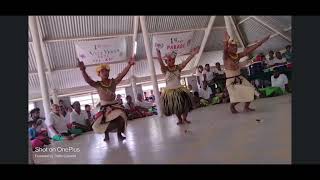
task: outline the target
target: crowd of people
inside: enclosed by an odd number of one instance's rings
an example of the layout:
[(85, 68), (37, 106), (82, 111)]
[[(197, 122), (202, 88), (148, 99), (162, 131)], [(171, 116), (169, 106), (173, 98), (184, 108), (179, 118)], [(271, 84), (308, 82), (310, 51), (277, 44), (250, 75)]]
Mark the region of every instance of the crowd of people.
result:
[[(218, 61), (212, 69), (209, 64), (205, 64), (205, 66), (199, 65), (196, 71), (196, 77), (198, 89), (196, 92), (190, 84), (188, 87), (191, 93), (193, 104), (193, 108), (196, 108), (206, 106), (212, 104), (226, 103), (230, 102), (229, 94), (225, 86), (226, 82), (226, 75), (224, 70)], [(251, 82), (258, 90), (261, 94), (261, 97), (272, 96), (276, 96), (281, 95), (287, 92), (291, 92), (288, 83), (288, 78), (286, 74), (282, 70), (281, 66), (287, 65), (290, 62), (292, 62), (293, 54), (291, 45), (287, 45), (284, 53), (279, 52), (278, 50), (275, 54), (273, 50), (269, 51), (268, 58), (262, 53), (259, 54), (254, 58), (253, 63), (261, 62), (263, 70), (269, 68), (273, 71), (271, 78), (267, 81), (257, 78)]]
[[(145, 117), (157, 114), (157, 110), (154, 103), (156, 98), (151, 90), (149, 98), (146, 92), (137, 94), (137, 100), (135, 103), (130, 95), (126, 95), (126, 102), (124, 105), (121, 95), (115, 93), (117, 86), (135, 63), (135, 57), (130, 57), (128, 64), (116, 78), (109, 78), (110, 66), (107, 64), (101, 64), (96, 69), (97, 74), (101, 79), (101, 81), (94, 81), (88, 76), (85, 66), (83, 62), (78, 61), (78, 65), (85, 81), (91, 86), (96, 89), (100, 97), (100, 101), (93, 113), (90, 105), (85, 105), (85, 110), (81, 110), (80, 102), (76, 101), (70, 106), (66, 106), (61, 99), (58, 104), (51, 103), (51, 111), (47, 119), (40, 117), (40, 109), (36, 108), (30, 111), (30, 118), (28, 122), (29, 129), (28, 131), (33, 150), (50, 144), (50, 140), (58, 141), (67, 140), (71, 140), (75, 137), (89, 131), (93, 131), (99, 134), (105, 134), (105, 141), (109, 141), (109, 132), (117, 132), (118, 137), (121, 141), (127, 138), (123, 135), (127, 126), (127, 120)], [(167, 116), (176, 115), (178, 119), (177, 126), (186, 123), (191, 123), (187, 118), (189, 112), (193, 109), (213, 104), (226, 103), (230, 102), (230, 108), (232, 113), (238, 113), (234, 106), (241, 102), (245, 102), (244, 111), (255, 111), (249, 106), (255, 95), (259, 96), (257, 90), (240, 72), (241, 63), (240, 58), (247, 56), (269, 39), (270, 35), (264, 38), (254, 45), (245, 49), (242, 53), (237, 53), (237, 46), (235, 41), (233, 41), (226, 32), (224, 43), (224, 49), (223, 56), (224, 68), (217, 62), (212, 70), (209, 64), (198, 66), (196, 75), (198, 88), (196, 92), (190, 84), (187, 88), (180, 84), (181, 76), (181, 72), (199, 51), (199, 47), (192, 49), (188, 58), (179, 64), (175, 64), (175, 60), (177, 53), (173, 51), (163, 56), (158, 48), (157, 51), (157, 58), (161, 68), (161, 72), (165, 75), (166, 87), (162, 90), (159, 102), (164, 115)], [(279, 65), (283, 65), (292, 60), (293, 55), (291, 51), (291, 46), (287, 46), (284, 55), (277, 51), (275, 58), (273, 51), (269, 51), (269, 57), (268, 61), (262, 53), (258, 55), (255, 62), (263, 62), (269, 68), (275, 67)], [(288, 78), (278, 69), (273, 69), (273, 74), (270, 79), (273, 89), (263, 89), (259, 92), (267, 91), (269, 94), (276, 95), (282, 94), (276, 90), (289, 91), (288, 84)]]

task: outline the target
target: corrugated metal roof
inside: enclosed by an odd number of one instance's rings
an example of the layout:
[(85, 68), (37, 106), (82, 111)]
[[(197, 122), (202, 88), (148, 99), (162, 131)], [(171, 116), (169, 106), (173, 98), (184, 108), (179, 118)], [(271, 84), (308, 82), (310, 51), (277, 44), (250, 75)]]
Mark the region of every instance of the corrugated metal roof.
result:
[[(133, 34), (133, 16), (43, 16), (39, 18), (42, 32), (46, 39), (53, 39), (96, 36), (124, 34)], [(50, 66), (53, 71), (52, 77), (56, 84), (56, 88), (61, 90), (66, 89), (83, 87), (87, 86), (80, 72), (76, 66), (76, 55), (73, 41), (60, 41), (58, 42), (45, 42), (45, 48), (47, 52)], [(184, 30), (202, 28), (206, 28), (211, 16), (146, 16), (148, 32), (163, 32)], [(221, 54), (224, 28), (213, 28), (210, 35), (199, 63), (203, 65), (208, 63), (213, 66), (217, 62), (222, 62), (222, 52)], [(239, 25), (242, 33), (251, 43), (270, 33), (274, 35), (274, 32), (259, 23), (252, 18)], [(133, 69), (134, 74), (138, 77), (150, 76), (150, 69), (146, 60), (145, 48), (142, 35), (140, 32), (137, 37), (137, 61)], [(271, 49), (275, 50), (282, 49), (289, 42), (280, 36), (275, 36), (254, 53), (258, 53), (262, 51), (267, 52)], [(264, 18), (265, 21), (279, 29), (288, 28), (291, 23), (291, 17), (285, 16), (269, 16)], [(29, 74), (29, 97), (36, 97), (37, 91), (40, 95), (38, 74)], [(28, 60), (29, 72), (36, 72), (36, 63), (33, 50), (32, 43), (29, 43), (29, 56)], [(192, 43), (192, 47), (200, 46), (204, 35), (204, 30), (199, 30), (194, 32)], [(111, 64), (111, 68), (110, 77), (115, 77), (128, 64), (125, 62), (115, 64)], [(127, 56), (130, 56), (132, 52), (132, 36), (126, 36), (127, 48)], [(99, 80), (95, 72), (95, 67), (87, 67), (88, 74), (95, 80)], [(224, 20), (223, 16), (217, 16), (213, 26), (224, 26)], [(158, 62), (154, 60), (157, 75), (161, 73)], [(187, 66), (185, 70), (191, 69), (194, 65), (194, 59)], [(188, 57), (186, 56), (179, 56), (176, 61), (178, 63)], [(240, 21), (248, 16), (235, 17)], [(291, 37), (291, 31), (287, 31), (287, 35)], [(29, 41), (32, 37), (29, 31)], [(152, 45), (152, 35), (149, 39)], [(51, 83), (48, 87), (52, 88)]]
[(36, 72), (37, 70), (37, 66), (35, 57), (33, 49), (33, 47), (32, 43), (29, 43), (28, 46), (28, 71), (31, 72)]
[(210, 34), (209, 35), (206, 45), (204, 49), (204, 51), (216, 51), (221, 50), (223, 49), (223, 45), (224, 33), (226, 30), (226, 28), (221, 28), (217, 29), (212, 29)]
[(42, 33), (42, 37), (47, 40), (59, 39), (64, 38), (89, 37), (106, 35), (133, 34), (133, 16), (39, 16), (40, 24)]
[(239, 22), (243, 20), (248, 17), (250, 16), (235, 16), (237, 22)]
[[(155, 32), (163, 32), (179, 30), (195, 29), (200, 28), (206, 28), (210, 19), (210, 16), (146, 16), (146, 24), (148, 32), (152, 33)], [(141, 31), (141, 29), (138, 30)]]
[(273, 27), (277, 29), (281, 30), (291, 27), (291, 16), (257, 16), (258, 18), (267, 24), (268, 24)]
[(220, 27), (225, 26), (225, 23), (224, 16), (216, 16), (214, 23), (213, 22), (213, 27)]
[(28, 27), (28, 42), (32, 42), (32, 37), (29, 26)]
[(249, 44), (261, 39), (263, 37), (268, 35), (269, 34), (275, 34), (273, 31), (265, 27), (261, 24), (253, 19), (250, 19), (239, 25), (240, 29), (243, 33), (243, 36), (244, 34)]

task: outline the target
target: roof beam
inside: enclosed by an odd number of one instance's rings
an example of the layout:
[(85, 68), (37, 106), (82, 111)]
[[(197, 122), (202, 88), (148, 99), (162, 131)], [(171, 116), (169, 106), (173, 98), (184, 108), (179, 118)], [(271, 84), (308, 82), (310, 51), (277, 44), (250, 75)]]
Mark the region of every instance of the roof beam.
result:
[(205, 32), (200, 48), (199, 52), (196, 56), (196, 60), (194, 62), (194, 67), (195, 69), (198, 64), (202, 54), (207, 41), (211, 31), (211, 29), (216, 18), (216, 16), (211, 16), (207, 27), (205, 30)]
[(248, 17), (238, 22), (237, 25), (239, 25), (243, 23), (251, 18), (251, 16), (248, 16)]
[(239, 39), (240, 43), (244, 49), (246, 47), (244, 41), (240, 35), (238, 28), (237, 28), (233, 18), (231, 17), (233, 16), (228, 16), (228, 17), (230, 20), (230, 22), (235, 33), (236, 33), (237, 39)]
[(292, 42), (291, 38), (286, 36), (287, 35), (282, 34), (284, 33), (282, 32), (276, 28), (271, 26), (272, 25), (268, 24), (260, 19), (260, 18), (256, 16), (252, 16), (252, 18), (261, 24), (275, 32), (285, 39), (290, 42)]
[(287, 32), (291, 30), (293, 28), (291, 26), (282, 30), (285, 32)]

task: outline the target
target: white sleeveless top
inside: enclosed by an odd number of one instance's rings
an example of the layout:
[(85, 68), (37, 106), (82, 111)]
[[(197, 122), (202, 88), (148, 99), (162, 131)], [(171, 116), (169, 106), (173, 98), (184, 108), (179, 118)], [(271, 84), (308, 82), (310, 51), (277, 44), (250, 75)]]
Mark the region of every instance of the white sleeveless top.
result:
[(180, 84), (181, 76), (181, 72), (178, 65), (177, 65), (175, 70), (173, 71), (169, 71), (168, 69), (165, 73), (166, 87), (166, 88), (173, 89), (181, 87), (181, 82)]

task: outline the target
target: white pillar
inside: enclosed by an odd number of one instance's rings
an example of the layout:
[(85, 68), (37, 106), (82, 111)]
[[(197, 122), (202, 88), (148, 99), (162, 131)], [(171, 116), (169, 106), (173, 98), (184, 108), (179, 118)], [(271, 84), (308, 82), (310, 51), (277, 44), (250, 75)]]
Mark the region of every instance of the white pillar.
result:
[(162, 115), (162, 112), (160, 104), (160, 95), (157, 82), (156, 74), (153, 60), (152, 56), (152, 52), (150, 46), (149, 38), (148, 37), (148, 33), (146, 27), (145, 20), (145, 16), (140, 16), (140, 20), (142, 32), (143, 33), (144, 43), (145, 48), (148, 62), (151, 74), (151, 79), (152, 81), (155, 98), (155, 102), (157, 107), (158, 114), (161, 118)]
[[(133, 45), (132, 56), (135, 56), (137, 47), (137, 43), (136, 42), (138, 30), (139, 16), (134, 16), (134, 28), (133, 41)], [(131, 79), (131, 84), (133, 92), (133, 101), (136, 102), (137, 100), (136, 82), (136, 79), (134, 75), (134, 65), (130, 70), (130, 74), (131, 76), (130, 81)]]
[(50, 111), (49, 94), (48, 91), (48, 86), (45, 71), (44, 73), (43, 62), (43, 56), (41, 50), (40, 44), (40, 40), (38, 34), (38, 30), (35, 16), (29, 16), (29, 25), (33, 40), (33, 44), (34, 48), (33, 48), (35, 55), (37, 65), (37, 69), (39, 78), (41, 92), (44, 109), (44, 111), (46, 119), (48, 119), (48, 118)]
[(53, 103), (55, 104), (59, 104), (59, 98), (58, 100), (57, 90), (55, 89), (52, 90), (52, 95)]
[(213, 23), (214, 23), (216, 16), (211, 16), (210, 20), (209, 21), (208, 25), (205, 31), (204, 38), (203, 36), (202, 42), (200, 47), (199, 52), (195, 57), (196, 57), (196, 60), (194, 62), (194, 68), (196, 68), (196, 66), (197, 66), (199, 62), (205, 46), (211, 31)]
[(137, 100), (137, 96), (136, 83), (136, 78), (137, 77), (133, 76), (131, 78), (132, 92), (133, 90), (134, 102), (138, 101)]

